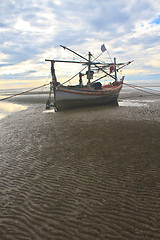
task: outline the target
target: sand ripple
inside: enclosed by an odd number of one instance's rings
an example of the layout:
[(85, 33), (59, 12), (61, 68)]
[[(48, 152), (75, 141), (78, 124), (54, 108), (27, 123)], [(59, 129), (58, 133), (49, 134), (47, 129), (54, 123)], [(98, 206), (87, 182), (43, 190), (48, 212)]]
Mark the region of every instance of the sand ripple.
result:
[(43, 110), (36, 106), (34, 110), (28, 110), (12, 116), (1, 122), (1, 132), (0, 185), (0, 239), (4, 240), (23, 239), (58, 239), (70, 239), (77, 240), (91, 239), (140, 240), (160, 240), (160, 190), (159, 137), (159, 123), (146, 121), (123, 121), (115, 119), (110, 120), (114, 115), (113, 109), (108, 109), (103, 108), (97, 112), (92, 111), (63, 112), (55, 114), (44, 114)]

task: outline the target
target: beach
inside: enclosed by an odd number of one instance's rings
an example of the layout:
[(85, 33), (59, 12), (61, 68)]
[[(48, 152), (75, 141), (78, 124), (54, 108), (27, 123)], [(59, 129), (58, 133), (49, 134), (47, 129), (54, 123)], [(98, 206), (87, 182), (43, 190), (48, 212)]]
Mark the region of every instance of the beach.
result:
[(0, 184), (0, 239), (5, 240), (29, 240), (51, 239), (62, 240), (133, 240), (160, 240), (160, 234), (160, 125), (160, 96), (131, 92), (127, 89), (120, 94), (118, 106), (108, 106), (73, 109), (55, 112), (45, 110), (45, 103), (48, 97), (37, 95), (16, 97), (7, 103), (18, 104), (28, 107), (8, 115), (0, 120), (0, 167), (1, 171)]

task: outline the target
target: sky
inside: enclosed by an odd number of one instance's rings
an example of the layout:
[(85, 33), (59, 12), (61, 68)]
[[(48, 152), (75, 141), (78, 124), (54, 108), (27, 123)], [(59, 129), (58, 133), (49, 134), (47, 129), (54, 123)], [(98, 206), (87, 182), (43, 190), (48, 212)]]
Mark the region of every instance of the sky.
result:
[[(68, 47), (86, 57), (90, 50), (94, 58), (98, 56), (101, 52), (101, 45), (105, 44), (107, 50), (101, 55), (100, 60), (110, 62), (109, 53), (112, 59), (116, 56), (117, 62), (126, 62), (132, 60), (135, 61), (121, 72), (119, 77), (125, 74), (125, 81), (129, 83), (146, 83), (150, 84), (155, 83), (160, 83), (160, 0), (76, 0), (4, 0), (0, 2), (0, 89), (23, 88), (27, 88), (36, 87), (51, 81), (50, 70), (50, 62), (46, 62), (45, 59), (81, 60), (81, 59), (59, 46), (62, 45)], [(55, 65), (57, 80), (62, 83), (77, 73), (84, 66), (73, 64), (56, 63)]]

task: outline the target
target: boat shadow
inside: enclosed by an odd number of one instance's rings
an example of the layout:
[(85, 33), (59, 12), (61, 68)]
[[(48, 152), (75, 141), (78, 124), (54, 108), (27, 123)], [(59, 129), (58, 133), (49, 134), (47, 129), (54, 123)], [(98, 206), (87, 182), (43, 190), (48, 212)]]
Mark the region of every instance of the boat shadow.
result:
[(109, 103), (105, 104), (95, 105), (90, 105), (84, 106), (86, 105), (72, 106), (64, 106), (60, 108), (58, 108), (58, 112), (74, 112), (72, 111), (76, 112), (83, 111), (83, 112), (90, 111), (97, 111), (103, 109), (114, 109), (118, 107), (119, 107), (119, 105), (118, 101)]

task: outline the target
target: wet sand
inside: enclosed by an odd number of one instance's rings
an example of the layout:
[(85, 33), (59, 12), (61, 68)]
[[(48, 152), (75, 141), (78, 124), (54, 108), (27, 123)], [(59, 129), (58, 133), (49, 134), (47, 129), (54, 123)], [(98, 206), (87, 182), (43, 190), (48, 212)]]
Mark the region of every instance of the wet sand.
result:
[[(121, 107), (111, 106), (87, 108), (54, 112), (46, 112), (44, 104), (29, 104), (27, 110), (15, 113), (0, 121), (0, 167), (1, 171), (0, 184), (0, 239), (4, 240), (21, 239), (46, 239), (101, 240), (105, 239), (124, 240), (149, 240), (160, 239), (160, 129), (160, 102), (158, 96), (133, 96), (129, 100), (131, 107), (128, 103), (127, 94), (121, 94), (119, 103)], [(27, 103), (20, 98), (15, 101)]]

